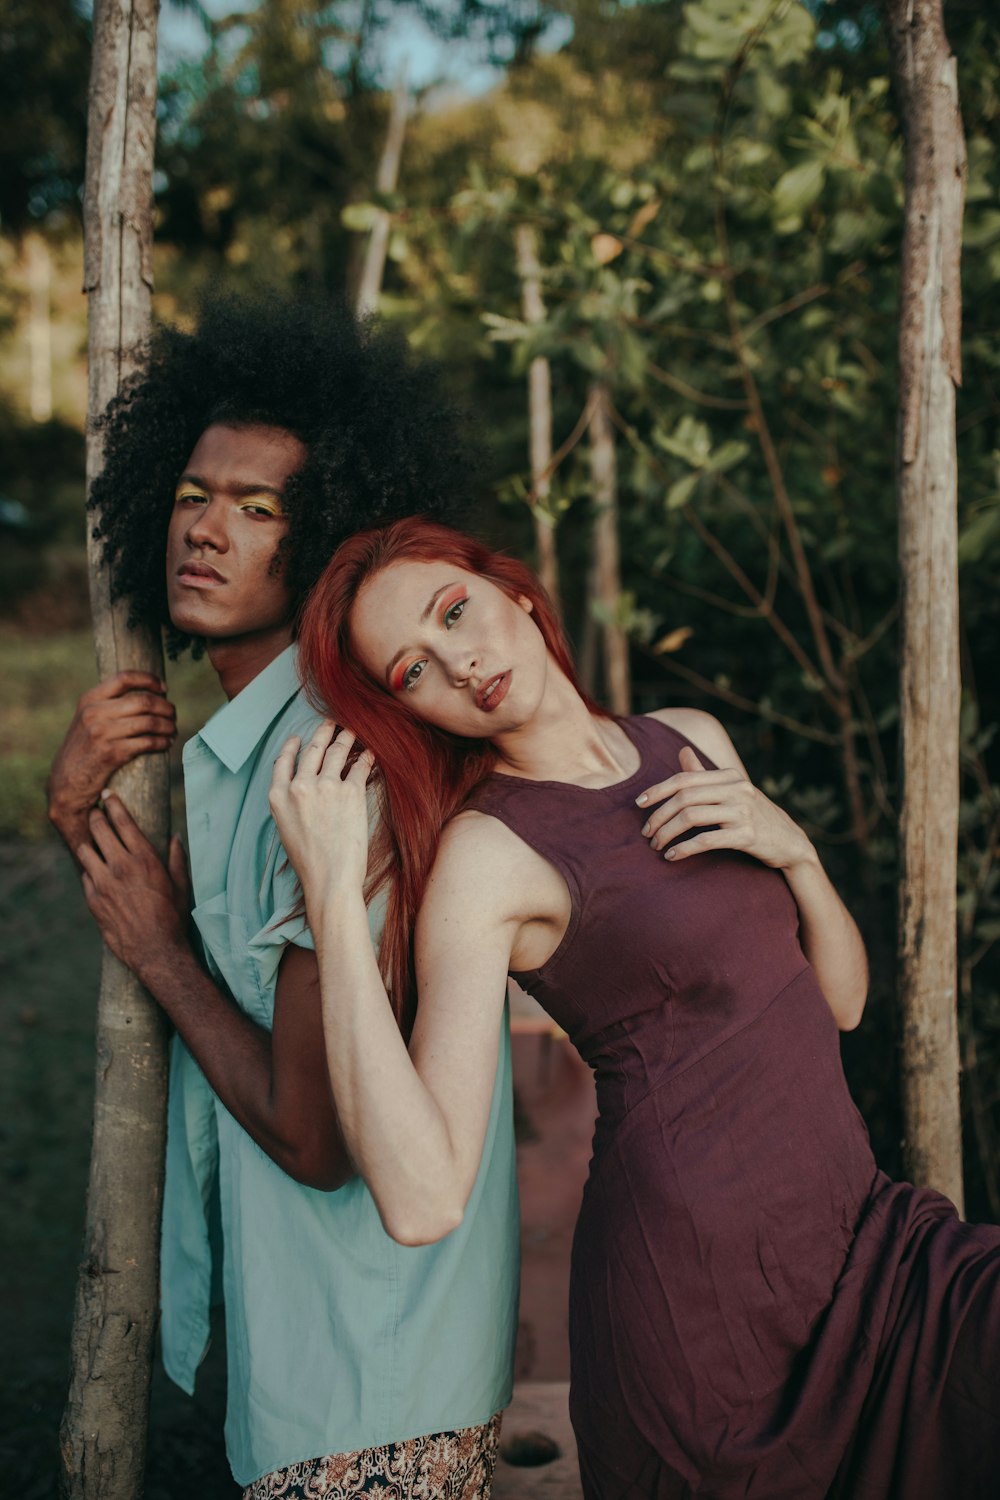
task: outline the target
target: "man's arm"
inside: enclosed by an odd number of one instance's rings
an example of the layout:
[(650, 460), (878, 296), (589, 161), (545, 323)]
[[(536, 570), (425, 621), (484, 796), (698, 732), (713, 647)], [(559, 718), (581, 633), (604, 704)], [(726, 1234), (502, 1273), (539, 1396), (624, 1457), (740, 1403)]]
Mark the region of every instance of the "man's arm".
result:
[(162, 680), (144, 672), (126, 671), (111, 677), (81, 696), (66, 736), (54, 760), (47, 787), (49, 818), (73, 854), (88, 835), (88, 816), (113, 773), (142, 753), (168, 751), (176, 733), (176, 716)]
[(105, 801), (106, 813), (92, 812), (87, 830), (93, 843), (81, 842), (75, 851), (82, 868), (85, 897), (107, 944), (133, 971), (170, 1018), (222, 1103), (272, 1160), (297, 1181), (314, 1188), (332, 1191), (354, 1175), (337, 1122), (326, 1064), (317, 963), (312, 951), (288, 946), (278, 972), (272, 1032), (257, 1025), (205, 973), (187, 937), (189, 899), (183, 851), (175, 838), (166, 869), (118, 799), (112, 794)]

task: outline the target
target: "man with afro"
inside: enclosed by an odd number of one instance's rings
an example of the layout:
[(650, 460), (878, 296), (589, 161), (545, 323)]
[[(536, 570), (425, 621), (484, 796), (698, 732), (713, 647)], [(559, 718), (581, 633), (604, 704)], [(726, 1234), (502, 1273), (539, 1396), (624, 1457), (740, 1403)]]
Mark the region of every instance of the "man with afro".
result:
[[(248, 1500), (392, 1492), (480, 1500), (490, 1492), (501, 1410), (510, 1397), (517, 1294), (517, 1222), (508, 1037), (503, 1036), (488, 1135), (477, 1183), (461, 1226), (437, 1244), (403, 1248), (386, 1233), (340, 1137), (326, 1070), (317, 965), (299, 894), (266, 801), (274, 758), (292, 733), (307, 741), (320, 720), (297, 681), (296, 613), (339, 541), (364, 526), (418, 512), (453, 521), (470, 495), (472, 467), (460, 426), (439, 393), (435, 372), (414, 360), (403, 342), (336, 305), (273, 297), (209, 302), (194, 333), (163, 327), (153, 338), (145, 373), (113, 403), (105, 419), (105, 468), (92, 490), (115, 594), (128, 600), (132, 618), (162, 623), (169, 653), (206, 650), (228, 701), (183, 749), (191, 886), (177, 839), (164, 866), (106, 783), (114, 771), (137, 754), (168, 751), (176, 730), (165, 684), (143, 673), (123, 672), (84, 694), (52, 770), (49, 815), (81, 866), (87, 902), (109, 946), (130, 966), (173, 1023), (162, 1263), (162, 1343), (167, 1373), (190, 1393), (208, 1341), (210, 1292), (222, 1271), (229, 1379), (226, 1437), (230, 1465)], [(377, 942), (381, 913), (372, 905), (372, 936)]]

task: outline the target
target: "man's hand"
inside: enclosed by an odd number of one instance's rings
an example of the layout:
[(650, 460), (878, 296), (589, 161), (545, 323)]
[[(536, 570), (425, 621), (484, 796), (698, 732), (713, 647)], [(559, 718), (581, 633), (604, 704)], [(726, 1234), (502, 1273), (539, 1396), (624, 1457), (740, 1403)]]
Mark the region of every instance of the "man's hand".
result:
[(124, 671), (106, 680), (82, 696), (62, 745), (55, 758), (48, 783), (49, 817), (72, 851), (87, 835), (87, 818), (113, 773), (142, 753), (169, 750), (177, 731), (175, 709), (167, 698), (164, 682), (146, 672)]
[(175, 837), (165, 866), (115, 794), (106, 795), (103, 812), (93, 811), (89, 818), (91, 842), (82, 842), (75, 852), (82, 867), (85, 898), (108, 946), (136, 975), (170, 1019), (227, 1109), (278, 1166), (306, 1186), (329, 1191), (347, 1182), (354, 1171), (340, 1135), (327, 1072), (317, 960), (313, 951), (288, 945), (280, 965), (271, 1032), (249, 1018), (206, 974), (188, 939), (190, 891), (183, 850)]
[(116, 795), (110, 792), (105, 798), (104, 811), (92, 810), (88, 819), (92, 844), (81, 843), (74, 852), (82, 868), (84, 896), (106, 944), (141, 980), (148, 964), (161, 962), (165, 953), (187, 948), (191, 895), (184, 850), (176, 834), (171, 841), (165, 866)]

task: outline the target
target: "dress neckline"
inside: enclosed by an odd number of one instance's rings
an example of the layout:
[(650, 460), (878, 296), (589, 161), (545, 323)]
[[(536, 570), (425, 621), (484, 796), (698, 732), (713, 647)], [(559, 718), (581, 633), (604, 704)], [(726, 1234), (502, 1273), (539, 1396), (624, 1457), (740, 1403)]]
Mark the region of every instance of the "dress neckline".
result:
[(639, 754), (639, 762), (635, 771), (625, 778), (605, 786), (598, 787), (586, 786), (568, 781), (523, 777), (500, 771), (492, 771), (489, 778), (515, 784), (545, 788), (563, 788), (590, 794), (618, 793), (640, 779), (646, 765), (646, 755), (642, 745), (633, 732), (635, 716), (628, 718), (616, 718), (615, 722), (621, 727), (627, 738)]

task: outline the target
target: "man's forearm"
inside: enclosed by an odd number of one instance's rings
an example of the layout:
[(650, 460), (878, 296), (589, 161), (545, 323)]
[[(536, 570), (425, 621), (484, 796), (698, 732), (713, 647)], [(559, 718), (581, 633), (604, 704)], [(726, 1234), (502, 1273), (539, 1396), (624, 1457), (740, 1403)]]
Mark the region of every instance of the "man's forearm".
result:
[(273, 1161), (291, 1176), (312, 1186), (331, 1190), (347, 1180), (353, 1170), (339, 1139), (320, 1142), (318, 1150), (302, 1143), (301, 1120), (290, 1120), (275, 1099), (272, 1034), (254, 1022), (210, 979), (189, 946), (172, 945), (154, 952), (141, 966), (138, 977), (171, 1020), (224, 1106)]
[(89, 807), (82, 809), (70, 806), (50, 794), (47, 811), (49, 821), (59, 835), (79, 867), (79, 863), (76, 853), (78, 846), (88, 840), (88, 825)]

